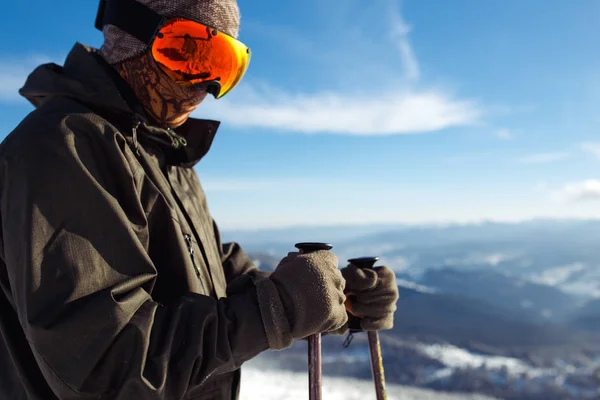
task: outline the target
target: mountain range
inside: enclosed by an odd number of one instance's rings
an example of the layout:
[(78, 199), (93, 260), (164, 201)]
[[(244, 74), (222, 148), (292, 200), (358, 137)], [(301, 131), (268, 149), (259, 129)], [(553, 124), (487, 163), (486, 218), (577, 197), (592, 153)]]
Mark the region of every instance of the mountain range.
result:
[[(419, 227), (397, 226), (305, 228), (254, 232), (227, 232), (226, 239), (238, 241), (263, 269), (272, 270), (288, 251), (294, 251), (294, 243), (301, 241), (327, 241), (333, 243), (342, 267), (348, 258), (376, 255), (397, 273), (400, 296), (394, 329), (382, 334), (386, 355), (386, 369), (392, 382), (442, 390), (479, 392), (499, 398), (524, 399), (600, 398), (600, 385), (600, 307), (600, 221), (554, 221), (544, 220), (515, 224), (485, 223), (472, 225), (426, 226)], [(502, 367), (487, 369), (449, 365), (436, 353), (422, 353), (419, 346), (439, 346), (453, 346), (471, 357), (506, 357), (509, 366), (519, 362), (529, 367), (526, 377), (515, 375), (508, 380)], [(324, 351), (331, 353), (333, 360), (327, 369), (331, 374), (368, 378), (370, 371), (366, 353), (349, 364), (347, 351), (340, 359), (340, 341), (336, 338), (324, 338)], [(286, 361), (284, 368), (299, 371), (304, 352), (292, 349), (276, 356)]]

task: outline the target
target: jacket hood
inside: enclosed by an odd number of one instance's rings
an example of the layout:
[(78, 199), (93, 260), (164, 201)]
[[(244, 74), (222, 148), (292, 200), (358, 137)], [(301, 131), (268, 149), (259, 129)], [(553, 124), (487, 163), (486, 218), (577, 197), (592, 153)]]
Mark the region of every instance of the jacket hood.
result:
[[(105, 110), (112, 114), (129, 117), (133, 120), (141, 121), (154, 134), (163, 133), (167, 139), (172, 137), (170, 131), (157, 126), (149, 119), (127, 84), (113, 68), (99, 55), (95, 49), (77, 43), (67, 57), (63, 67), (53, 63), (40, 65), (29, 75), (24, 85), (18, 92), (37, 108), (54, 98), (61, 97), (67, 97), (87, 105), (93, 110)], [(188, 145), (176, 151), (171, 148), (171, 153), (176, 153), (170, 163), (185, 166), (193, 166), (208, 152), (219, 126), (220, 122), (212, 120), (189, 118), (184, 124), (175, 130), (178, 135), (184, 137)]]

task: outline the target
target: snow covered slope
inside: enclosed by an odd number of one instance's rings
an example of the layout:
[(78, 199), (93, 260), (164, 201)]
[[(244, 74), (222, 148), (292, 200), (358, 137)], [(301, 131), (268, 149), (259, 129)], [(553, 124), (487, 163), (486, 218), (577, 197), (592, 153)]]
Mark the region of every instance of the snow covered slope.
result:
[[(248, 366), (243, 369), (240, 400), (308, 400), (308, 379), (306, 374), (290, 372), (261, 369), (255, 366)], [(345, 378), (323, 377), (323, 399), (328, 400), (365, 400), (376, 399), (372, 382)], [(490, 400), (494, 398), (479, 395), (457, 394), (443, 393), (397, 385), (388, 385), (388, 400)]]

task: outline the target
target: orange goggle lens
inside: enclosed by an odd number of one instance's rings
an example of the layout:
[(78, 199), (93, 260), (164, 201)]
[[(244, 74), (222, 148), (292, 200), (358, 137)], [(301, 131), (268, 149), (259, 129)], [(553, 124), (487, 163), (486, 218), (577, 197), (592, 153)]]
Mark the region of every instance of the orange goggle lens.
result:
[(218, 82), (220, 89), (214, 97), (221, 98), (235, 87), (243, 77), (248, 67), (251, 55), (250, 49), (236, 39), (215, 29), (193, 21), (178, 18), (169, 20), (158, 31), (152, 45), (152, 53), (155, 60), (168, 75), (182, 85), (191, 86)]

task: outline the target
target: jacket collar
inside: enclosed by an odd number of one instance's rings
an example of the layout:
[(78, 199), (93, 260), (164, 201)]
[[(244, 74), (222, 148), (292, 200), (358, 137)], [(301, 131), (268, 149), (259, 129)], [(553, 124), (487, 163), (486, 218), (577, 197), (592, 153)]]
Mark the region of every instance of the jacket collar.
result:
[[(30, 74), (20, 94), (29, 100), (37, 108), (52, 98), (66, 96), (85, 104), (100, 114), (114, 115), (129, 118), (133, 127), (138, 124), (140, 137), (147, 134), (150, 139), (163, 138), (156, 141), (165, 152), (167, 164), (191, 167), (200, 161), (209, 151), (217, 131), (220, 125), (220, 121), (190, 118), (181, 126), (174, 130), (168, 130), (155, 125), (146, 114), (130, 88), (120, 75), (92, 48), (77, 43), (71, 51), (62, 67), (53, 63), (41, 65)], [(173, 133), (185, 139), (186, 145), (178, 148), (171, 145)], [(132, 133), (122, 132), (127, 135)]]

